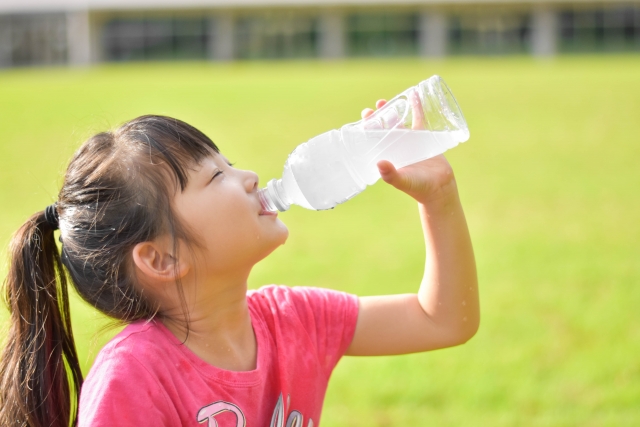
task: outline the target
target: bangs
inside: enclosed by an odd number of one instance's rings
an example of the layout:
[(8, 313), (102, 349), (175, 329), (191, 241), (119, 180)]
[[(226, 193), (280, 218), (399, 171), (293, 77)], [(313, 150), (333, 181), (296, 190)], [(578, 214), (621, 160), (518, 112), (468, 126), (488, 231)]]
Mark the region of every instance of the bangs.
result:
[[(166, 116), (149, 115), (139, 117), (127, 123), (120, 128), (116, 132), (132, 142), (136, 141), (144, 145), (133, 144), (144, 150), (148, 150), (149, 161), (153, 166), (159, 162), (165, 163), (174, 180), (177, 187), (183, 192), (188, 183), (188, 170), (201, 163), (205, 158), (219, 153), (219, 149), (211, 139), (194, 127), (180, 120)], [(138, 156), (146, 153), (139, 152)]]

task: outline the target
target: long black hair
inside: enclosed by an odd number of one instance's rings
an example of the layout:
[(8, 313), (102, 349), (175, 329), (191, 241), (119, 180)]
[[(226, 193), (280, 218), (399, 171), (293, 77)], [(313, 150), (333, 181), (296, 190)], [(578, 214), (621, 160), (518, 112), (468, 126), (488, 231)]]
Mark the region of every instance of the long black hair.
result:
[(80, 147), (70, 162), (55, 207), (59, 222), (61, 251), (54, 238), (55, 226), (46, 218), (44, 210), (33, 214), (11, 239), (9, 271), (4, 283), (5, 298), (11, 314), (9, 330), (0, 361), (0, 426), (66, 427), (76, 424), (80, 389), (83, 379), (71, 328), (67, 283), (69, 278), (80, 296), (106, 315), (125, 322), (153, 318), (159, 309), (143, 295), (134, 275), (131, 252), (136, 243), (152, 240), (163, 233), (171, 233), (177, 251), (177, 240), (196, 241), (194, 234), (177, 221), (171, 202), (176, 191), (184, 191), (188, 182), (188, 169), (219, 150), (209, 138), (197, 129), (177, 119), (161, 116), (142, 116), (126, 123), (116, 130), (95, 135)]

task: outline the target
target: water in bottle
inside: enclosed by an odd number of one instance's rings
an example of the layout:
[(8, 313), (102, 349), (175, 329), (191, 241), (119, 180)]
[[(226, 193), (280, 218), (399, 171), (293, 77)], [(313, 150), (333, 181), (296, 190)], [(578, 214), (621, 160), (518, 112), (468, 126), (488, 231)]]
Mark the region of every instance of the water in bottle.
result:
[(437, 155), (469, 139), (469, 132), (466, 122), (454, 97), (442, 79), (436, 75), (405, 91), (392, 99), (366, 119), (345, 125), (338, 130), (331, 130), (315, 137), (297, 147), (289, 156), (285, 164), (282, 179), (272, 179), (264, 189), (259, 190), (259, 196), (264, 209), (274, 211), (286, 211), (294, 204), (313, 210), (330, 209), (362, 192), (367, 186), (375, 183), (380, 177), (377, 167), (378, 160), (389, 160), (397, 169)]

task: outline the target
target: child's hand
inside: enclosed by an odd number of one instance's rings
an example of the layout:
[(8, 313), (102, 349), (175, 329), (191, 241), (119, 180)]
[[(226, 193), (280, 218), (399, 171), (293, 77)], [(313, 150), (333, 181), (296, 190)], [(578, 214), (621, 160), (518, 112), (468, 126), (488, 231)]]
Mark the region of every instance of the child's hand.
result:
[[(443, 155), (439, 155), (432, 158), (407, 166), (397, 170), (391, 162), (382, 160), (377, 163), (379, 171), (383, 180), (409, 195), (419, 202), (423, 204), (456, 194), (456, 189), (453, 171), (449, 163)], [(416, 98), (412, 102), (413, 121), (413, 130), (426, 129), (420, 111), (420, 105)], [(368, 107), (362, 111), (361, 115), (365, 120), (375, 112)], [(382, 108), (386, 104), (386, 100), (381, 99), (376, 102), (376, 109)]]

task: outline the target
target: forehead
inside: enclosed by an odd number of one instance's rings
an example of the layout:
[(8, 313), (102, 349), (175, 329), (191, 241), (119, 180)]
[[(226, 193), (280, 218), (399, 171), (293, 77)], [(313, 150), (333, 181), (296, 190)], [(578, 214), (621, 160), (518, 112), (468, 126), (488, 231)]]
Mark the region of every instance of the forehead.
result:
[(228, 160), (223, 154), (219, 153), (213, 153), (205, 157), (200, 160), (197, 164), (193, 165), (190, 169), (196, 173), (206, 171), (211, 169), (211, 167), (215, 167), (219, 166), (223, 164), (228, 164)]

